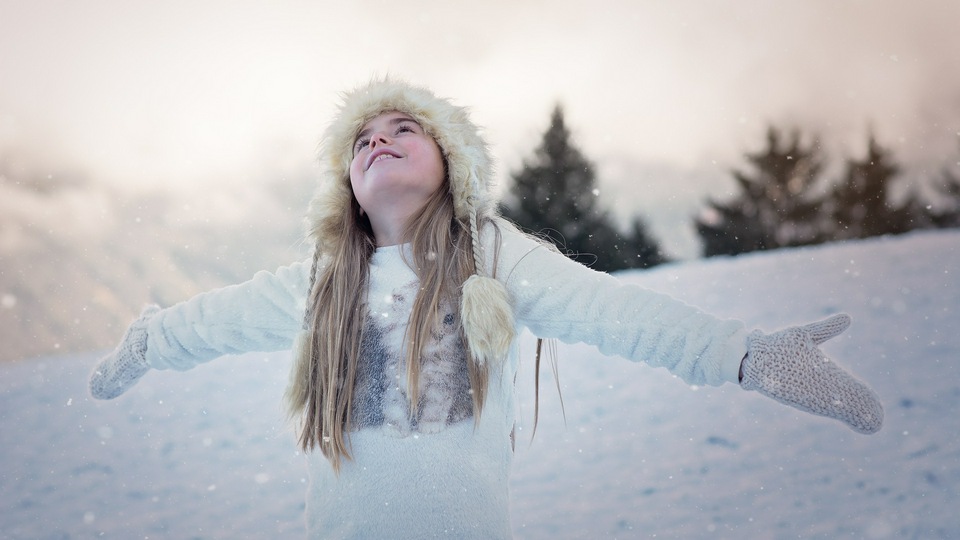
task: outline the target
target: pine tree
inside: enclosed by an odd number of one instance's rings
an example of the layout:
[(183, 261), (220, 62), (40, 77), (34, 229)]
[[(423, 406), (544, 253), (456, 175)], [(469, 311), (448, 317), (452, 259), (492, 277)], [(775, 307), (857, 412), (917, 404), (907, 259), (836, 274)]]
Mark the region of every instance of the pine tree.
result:
[(659, 244), (651, 234), (645, 221), (639, 217), (635, 217), (632, 222), (628, 236), (630, 248), (624, 254), (624, 268), (647, 268), (666, 263), (670, 260), (662, 251)]
[(702, 240), (704, 256), (733, 255), (746, 252), (817, 243), (821, 241), (820, 219), (822, 199), (811, 193), (819, 179), (822, 166), (816, 144), (801, 146), (799, 134), (795, 131), (787, 144), (782, 143), (780, 133), (772, 127), (767, 131), (767, 147), (763, 152), (746, 155), (755, 172), (751, 174), (734, 170), (733, 175), (742, 192), (727, 204), (708, 199), (708, 207), (695, 221), (696, 229)]
[(940, 209), (929, 213), (931, 223), (936, 227), (941, 228), (953, 228), (960, 227), (960, 175), (949, 168), (945, 168), (938, 183), (934, 184), (934, 187), (940, 196)]
[(834, 189), (830, 200), (835, 229), (831, 236), (835, 239), (864, 238), (890, 234), (899, 234), (924, 226), (928, 221), (924, 207), (913, 193), (903, 203), (896, 205), (891, 201), (890, 188), (900, 169), (893, 160), (889, 151), (878, 144), (875, 137), (871, 135), (868, 142), (867, 155), (861, 160), (849, 159), (843, 181)]
[(562, 108), (558, 106), (552, 111), (551, 122), (534, 154), (533, 160), (526, 163), (520, 171), (512, 174), (511, 201), (501, 206), (502, 214), (524, 228), (549, 238), (562, 252), (575, 259), (603, 271), (652, 266), (665, 261), (657, 244), (647, 233), (642, 221), (638, 220), (630, 234), (623, 234), (616, 229), (608, 212), (599, 205), (594, 166), (573, 143), (565, 122)]

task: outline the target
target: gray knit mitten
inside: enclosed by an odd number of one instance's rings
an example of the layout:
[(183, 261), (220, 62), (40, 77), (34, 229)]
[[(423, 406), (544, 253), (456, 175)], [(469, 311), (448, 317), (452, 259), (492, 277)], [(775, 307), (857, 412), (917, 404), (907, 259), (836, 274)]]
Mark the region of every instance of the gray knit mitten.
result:
[(147, 336), (147, 327), (151, 318), (161, 309), (155, 305), (149, 305), (143, 310), (138, 319), (130, 325), (117, 348), (113, 352), (102, 359), (91, 374), (89, 382), (90, 394), (97, 399), (112, 399), (122, 394), (136, 383), (151, 368), (146, 360)]
[(849, 315), (839, 314), (818, 322), (799, 327), (793, 327), (768, 335), (756, 330), (748, 336), (748, 352), (741, 366), (741, 387), (750, 390), (756, 390), (767, 396), (803, 411), (840, 420), (856, 431), (868, 434), (877, 432), (883, 424), (883, 409), (880, 400), (871, 388), (851, 375), (825, 356), (817, 346), (843, 332), (851, 323)]

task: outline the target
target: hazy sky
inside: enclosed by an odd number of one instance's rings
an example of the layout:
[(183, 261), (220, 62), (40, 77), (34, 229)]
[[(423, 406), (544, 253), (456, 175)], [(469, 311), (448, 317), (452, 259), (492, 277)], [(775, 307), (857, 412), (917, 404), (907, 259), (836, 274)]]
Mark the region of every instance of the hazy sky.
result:
[(868, 0), (616, 1), (353, 2), (281, 1), (0, 0), (0, 157), (34, 168), (76, 169), (92, 177), (122, 185), (222, 186), (300, 171), (312, 164), (318, 136), (328, 121), (338, 92), (385, 72), (419, 83), (472, 108), (476, 120), (486, 127), (504, 178), (535, 146), (554, 103), (563, 102), (577, 142), (599, 166), (603, 192), (622, 207), (635, 201), (637, 209), (682, 211), (708, 191), (726, 190), (702, 171), (721, 174), (742, 163), (743, 152), (760, 149), (769, 123), (818, 132), (830, 153), (860, 156), (870, 129), (905, 162), (943, 164), (960, 154), (960, 2)]

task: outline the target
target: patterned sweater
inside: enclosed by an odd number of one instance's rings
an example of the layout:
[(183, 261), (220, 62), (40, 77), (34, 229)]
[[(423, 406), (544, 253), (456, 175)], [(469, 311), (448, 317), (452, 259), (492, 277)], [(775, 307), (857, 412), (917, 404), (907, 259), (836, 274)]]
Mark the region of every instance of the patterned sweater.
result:
[[(307, 526), (310, 538), (510, 538), (508, 480), (512, 458), (511, 434), (515, 420), (515, 376), (518, 366), (517, 343), (502, 366), (491, 373), (487, 398), (479, 422), (475, 420), (456, 310), (444, 305), (440, 322), (424, 352), (417, 411), (411, 413), (406, 382), (403, 338), (418, 280), (401, 255), (402, 246), (378, 248), (371, 262), (368, 306), (349, 442), (353, 460), (344, 463), (338, 476), (319, 451), (308, 455), (310, 478), (306, 502)], [(518, 330), (529, 329), (535, 336), (596, 345), (601, 352), (667, 368), (691, 384), (718, 384), (737, 381), (739, 364), (746, 351), (746, 334), (741, 322), (718, 320), (672, 298), (620, 282), (615, 277), (588, 269), (501, 223), (495, 277), (506, 285), (515, 313)], [(257, 274), (248, 282), (205, 293), (159, 312), (148, 328), (147, 360), (153, 368), (184, 370), (225, 354), (289, 349), (301, 325), (310, 265), (309, 261)], [(491, 272), (497, 235), (488, 226), (483, 236)]]

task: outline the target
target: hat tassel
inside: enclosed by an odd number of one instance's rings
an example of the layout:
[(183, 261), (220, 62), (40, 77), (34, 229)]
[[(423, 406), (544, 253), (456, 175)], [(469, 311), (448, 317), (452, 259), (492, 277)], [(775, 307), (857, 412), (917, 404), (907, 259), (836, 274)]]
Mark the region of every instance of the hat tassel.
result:
[(474, 274), (467, 279), (463, 286), (461, 316), (469, 348), (475, 362), (481, 367), (489, 362), (499, 360), (505, 357), (515, 336), (514, 319), (507, 292), (503, 284), (495, 279)]

